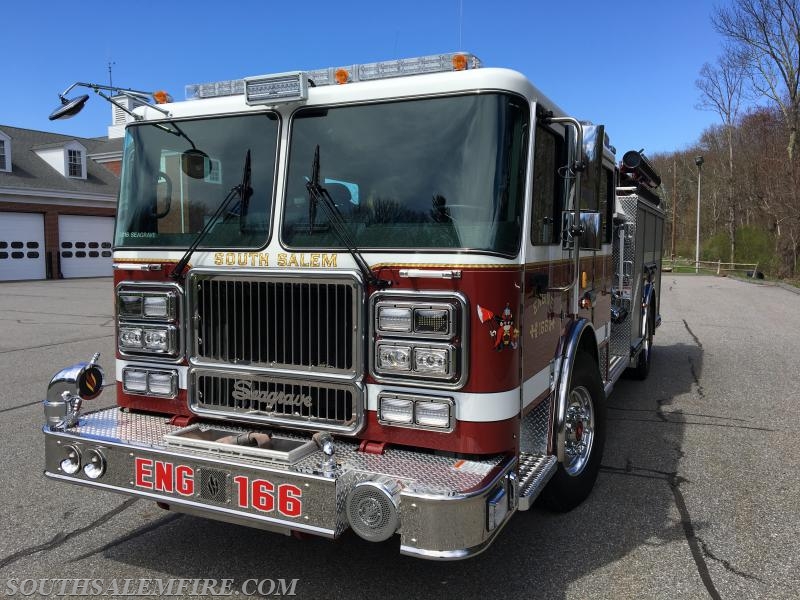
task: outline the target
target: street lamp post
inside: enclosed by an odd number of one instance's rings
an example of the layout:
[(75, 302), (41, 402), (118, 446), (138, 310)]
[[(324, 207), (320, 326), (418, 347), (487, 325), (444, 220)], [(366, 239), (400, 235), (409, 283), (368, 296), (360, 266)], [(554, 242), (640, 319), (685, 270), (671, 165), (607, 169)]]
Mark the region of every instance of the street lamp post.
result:
[(703, 155), (695, 157), (695, 163), (698, 168), (697, 202), (696, 236), (696, 246), (695, 269), (695, 273), (699, 272), (700, 241), (700, 196), (701, 172), (704, 161)]

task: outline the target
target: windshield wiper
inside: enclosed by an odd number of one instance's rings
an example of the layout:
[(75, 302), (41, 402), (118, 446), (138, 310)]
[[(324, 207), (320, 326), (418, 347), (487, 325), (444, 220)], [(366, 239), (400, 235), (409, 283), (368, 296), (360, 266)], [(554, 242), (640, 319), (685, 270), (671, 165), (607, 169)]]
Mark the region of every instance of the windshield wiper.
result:
[(317, 144), (314, 154), (311, 177), (306, 183), (306, 187), (309, 194), (309, 235), (314, 231), (314, 223), (318, 204), (321, 204), (324, 211), (337, 236), (354, 259), (367, 283), (376, 287), (383, 288), (391, 285), (391, 281), (385, 280), (375, 276), (358, 249), (350, 231), (334, 201), (325, 187), (319, 183), (320, 159), (320, 148)]
[(251, 153), (249, 148), (246, 154), (240, 193), (241, 200), (240, 215), (240, 232), (244, 231), (244, 220), (248, 213), (250, 197), (252, 196), (253, 192), (251, 185)]
[(249, 199), (253, 192), (250, 186), (251, 173), (250, 162), (250, 149), (248, 149), (246, 154), (243, 172), (243, 178), (240, 184), (232, 188), (214, 213), (198, 233), (187, 250), (175, 266), (171, 274), (172, 279), (177, 280), (181, 278), (186, 267), (192, 255), (214, 226), (235, 197), (240, 197), (239, 209), (240, 211), (240, 228), (242, 222), (241, 220), (245, 214), (249, 203)]

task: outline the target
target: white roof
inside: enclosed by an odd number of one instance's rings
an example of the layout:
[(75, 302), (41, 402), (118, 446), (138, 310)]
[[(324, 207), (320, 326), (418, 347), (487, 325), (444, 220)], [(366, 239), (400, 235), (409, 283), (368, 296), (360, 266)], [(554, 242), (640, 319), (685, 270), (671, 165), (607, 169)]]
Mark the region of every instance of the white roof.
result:
[[(566, 116), (563, 112), (543, 94), (522, 74), (513, 70), (497, 68), (481, 68), (462, 71), (427, 74), (308, 88), (308, 100), (272, 104), (275, 109), (287, 114), (302, 106), (347, 104), (372, 101), (479, 91), (503, 91), (516, 93), (535, 103), (541, 103), (556, 116)], [(159, 105), (163, 109), (170, 111), (170, 118), (180, 118), (263, 111), (267, 105), (246, 105), (244, 94), (215, 98), (192, 100)], [(166, 115), (151, 107), (143, 106), (134, 110), (149, 120), (162, 120)]]

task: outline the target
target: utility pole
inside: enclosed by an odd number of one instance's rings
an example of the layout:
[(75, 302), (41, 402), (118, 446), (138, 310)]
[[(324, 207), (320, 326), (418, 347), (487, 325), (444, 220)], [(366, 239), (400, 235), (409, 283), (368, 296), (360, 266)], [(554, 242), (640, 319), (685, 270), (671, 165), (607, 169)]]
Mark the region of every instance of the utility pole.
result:
[(673, 158), (673, 176), (672, 209), (672, 220), (671, 243), (671, 258), (674, 263), (675, 255), (676, 224), (676, 213), (677, 191), (676, 160)]
[(697, 206), (696, 240), (696, 249), (695, 272), (699, 272), (700, 241), (700, 196), (701, 172), (704, 159), (702, 155), (695, 158), (695, 163), (698, 168)]

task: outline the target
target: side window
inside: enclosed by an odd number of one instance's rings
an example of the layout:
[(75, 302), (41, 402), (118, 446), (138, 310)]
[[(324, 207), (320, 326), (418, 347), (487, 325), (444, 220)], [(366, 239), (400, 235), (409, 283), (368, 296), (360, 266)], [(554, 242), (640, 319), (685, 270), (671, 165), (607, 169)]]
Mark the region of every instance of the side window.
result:
[(560, 236), (560, 223), (561, 195), (563, 190), (562, 179), (558, 172), (563, 160), (563, 138), (545, 127), (537, 126), (534, 145), (534, 153), (532, 195), (532, 226), (531, 237), (533, 245), (545, 245), (557, 243)]

